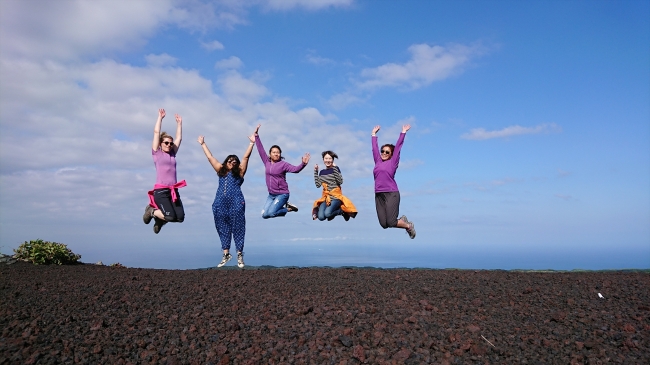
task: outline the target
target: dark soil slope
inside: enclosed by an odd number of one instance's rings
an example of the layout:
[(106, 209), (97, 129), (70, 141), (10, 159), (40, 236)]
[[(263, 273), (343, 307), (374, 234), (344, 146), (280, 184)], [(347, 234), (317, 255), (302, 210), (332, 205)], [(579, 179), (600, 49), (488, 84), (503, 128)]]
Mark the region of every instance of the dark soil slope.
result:
[(264, 270), (195, 270), (179, 271), (121, 268), (91, 265), (59, 266), (36, 266), (24, 263), (0, 266), (0, 364), (77, 364), (211, 364), (423, 364), (500, 364), (517, 363), (538, 364), (603, 363), (650, 364), (650, 274), (638, 272), (537, 273), (529, 272), (432, 270), (384, 270), (307, 268)]

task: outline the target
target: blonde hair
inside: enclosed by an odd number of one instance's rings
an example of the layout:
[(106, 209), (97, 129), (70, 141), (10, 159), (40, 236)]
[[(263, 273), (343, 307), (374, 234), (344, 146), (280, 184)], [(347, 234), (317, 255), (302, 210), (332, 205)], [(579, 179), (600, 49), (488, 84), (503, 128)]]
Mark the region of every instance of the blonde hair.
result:
[(162, 133), (160, 135), (160, 139), (159, 143), (163, 144), (161, 143), (163, 142), (165, 138), (170, 138), (173, 142), (173, 137), (172, 137), (164, 131), (162, 131)]

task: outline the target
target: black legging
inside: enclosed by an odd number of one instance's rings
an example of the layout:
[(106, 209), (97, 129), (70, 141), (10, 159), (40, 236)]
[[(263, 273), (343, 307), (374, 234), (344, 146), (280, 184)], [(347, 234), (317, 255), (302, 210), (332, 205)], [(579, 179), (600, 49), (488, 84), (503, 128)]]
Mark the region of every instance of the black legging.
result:
[(155, 189), (153, 194), (154, 200), (158, 208), (164, 214), (166, 222), (179, 222), (179, 223), (184, 221), (184, 210), (181, 199), (179, 194), (178, 189), (175, 189), (177, 200), (174, 202), (172, 202), (171, 190), (169, 188)]

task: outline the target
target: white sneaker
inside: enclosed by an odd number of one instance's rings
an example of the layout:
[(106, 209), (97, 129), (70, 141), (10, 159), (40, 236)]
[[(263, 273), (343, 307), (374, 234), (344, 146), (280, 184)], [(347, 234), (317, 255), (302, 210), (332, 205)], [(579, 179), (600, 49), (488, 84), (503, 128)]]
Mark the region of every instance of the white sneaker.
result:
[(237, 264), (239, 268), (243, 268), (245, 265), (243, 258), (243, 252), (238, 252), (238, 256), (237, 258), (238, 264)]
[(217, 266), (217, 267), (221, 267), (225, 265), (227, 262), (231, 260), (232, 256), (230, 253), (224, 253), (221, 261)]

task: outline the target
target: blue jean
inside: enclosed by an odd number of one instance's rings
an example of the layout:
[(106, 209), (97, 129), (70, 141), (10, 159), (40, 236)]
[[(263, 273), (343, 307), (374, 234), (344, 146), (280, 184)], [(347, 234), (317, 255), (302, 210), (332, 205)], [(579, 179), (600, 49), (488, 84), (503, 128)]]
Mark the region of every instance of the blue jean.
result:
[(279, 216), (285, 216), (288, 211), (285, 206), (289, 198), (290, 194), (269, 194), (263, 208), (262, 213), (262, 217), (265, 219), (271, 218)]
[(318, 210), (318, 219), (322, 221), (328, 218), (332, 218), (342, 213), (342, 210), (340, 208), (342, 204), (341, 200), (332, 198), (329, 207), (326, 202), (321, 203)]

